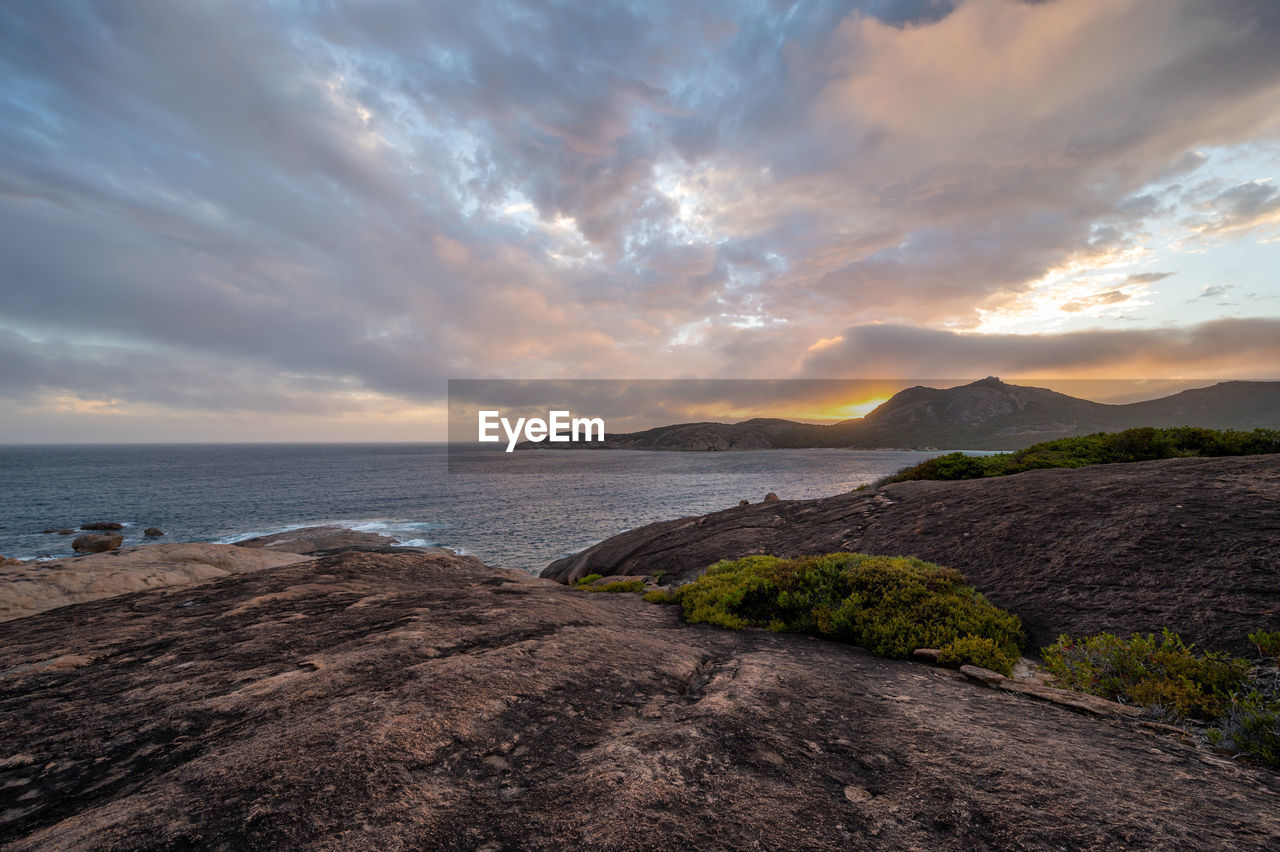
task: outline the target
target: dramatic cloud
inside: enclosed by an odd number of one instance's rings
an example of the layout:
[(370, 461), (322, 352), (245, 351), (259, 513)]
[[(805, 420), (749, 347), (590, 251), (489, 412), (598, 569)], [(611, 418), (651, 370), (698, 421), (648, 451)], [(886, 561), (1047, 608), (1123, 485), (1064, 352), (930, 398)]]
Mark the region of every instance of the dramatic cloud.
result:
[(1280, 362), (1280, 319), (1223, 319), (1183, 328), (1168, 329), (1086, 331), (1039, 335), (977, 334), (889, 325), (864, 326), (847, 329), (840, 344), (822, 349), (806, 362), (804, 373), (822, 377), (865, 376), (892, 371), (920, 376), (973, 375), (987, 368), (1006, 377), (1034, 378), (1071, 375), (1082, 377), (1221, 378), (1230, 369), (1234, 378), (1274, 378), (1274, 365)]
[[(1261, 322), (1275, 312), (1274, 251), (1280, 228), (1280, 6), (1268, 0), (1013, 0), (732, 3), (407, 2), (314, 4), (49, 0), (0, 8), (0, 391), (23, 414), (22, 439), (77, 410), (93, 439), (92, 412), (155, 410), (176, 418), (246, 410), (283, 418), (392, 417), (441, 405), (446, 377), (778, 377), (813, 372), (858, 345), (860, 328), (901, 328), (937, 350), (876, 356), (864, 375), (920, 375), (919, 362), (943, 363), (953, 340), (1017, 340), (1023, 358), (1099, 374), (1103, 362), (1072, 365), (1054, 342), (1077, 335), (1134, 341), (1117, 370), (1172, 374), (1191, 364), (1162, 342), (1215, 327), (1211, 320)], [(1186, 367), (1231, 376), (1259, 369), (1256, 346), (1228, 336), (1212, 359)], [(1252, 294), (1235, 305), (1195, 297), (1209, 286)], [(967, 360), (975, 377), (1000, 369)]]

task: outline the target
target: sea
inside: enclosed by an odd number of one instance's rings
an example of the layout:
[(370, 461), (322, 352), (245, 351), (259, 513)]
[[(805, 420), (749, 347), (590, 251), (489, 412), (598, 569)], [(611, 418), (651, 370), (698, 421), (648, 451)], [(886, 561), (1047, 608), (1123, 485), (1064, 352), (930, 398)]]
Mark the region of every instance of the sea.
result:
[(0, 553), (9, 558), (40, 559), (70, 556), (73, 537), (42, 533), (45, 528), (77, 528), (86, 522), (124, 523), (125, 546), (147, 543), (142, 531), (153, 526), (165, 531), (164, 541), (207, 541), (231, 543), (255, 536), (313, 525), (332, 524), (390, 535), (406, 546), (440, 546), (475, 555), (491, 566), (537, 572), (556, 559), (577, 552), (608, 537), (648, 523), (734, 507), (743, 498), (757, 503), (771, 490), (784, 499), (816, 498), (846, 492), (935, 455), (929, 452), (825, 449), (716, 452), (667, 452), (608, 450), (524, 450), (472, 464), (449, 464), (450, 449), (446, 444), (199, 445), (0, 446)]

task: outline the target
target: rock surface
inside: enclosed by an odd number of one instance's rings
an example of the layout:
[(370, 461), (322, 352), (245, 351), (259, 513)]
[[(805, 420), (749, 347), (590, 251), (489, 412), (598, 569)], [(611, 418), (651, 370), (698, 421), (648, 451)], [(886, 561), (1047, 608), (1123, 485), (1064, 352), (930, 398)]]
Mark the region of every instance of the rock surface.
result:
[(149, 527), (144, 530), (144, 536), (150, 538), (164, 537), (165, 533), (157, 527)]
[(397, 539), (374, 532), (358, 531), (335, 525), (327, 525), (302, 528), (248, 539), (235, 543), (241, 548), (260, 548), (281, 552), (289, 552), (306, 555), (313, 555), (345, 548), (387, 547), (397, 544)]
[(20, 618), (58, 607), (159, 587), (195, 583), (239, 573), (306, 561), (298, 554), (255, 551), (228, 545), (196, 543), (167, 543), (133, 547), (102, 553), (42, 562), (33, 561), (4, 566), (0, 573), (0, 621)]
[(1255, 629), (1280, 630), (1280, 565), (1275, 544), (1280, 540), (1280, 455), (1237, 458), (1185, 459), (1030, 472), (992, 479), (955, 482), (909, 482), (817, 500), (756, 504), (703, 516), (653, 524), (624, 533), (550, 565), (542, 576), (569, 583), (587, 574), (648, 574), (665, 569), (667, 582), (695, 577), (714, 561), (762, 552), (784, 556), (842, 551), (915, 556), (958, 569), (995, 604), (1019, 614), (1035, 649), (1050, 643), (1061, 633), (1156, 631), (1168, 626), (1202, 647), (1245, 653), (1251, 650), (1245, 634)]
[(84, 534), (73, 540), (72, 549), (79, 553), (100, 553), (117, 549), (123, 544), (123, 537), (119, 535), (97, 534)]
[(84, 531), (118, 531), (124, 528), (123, 524), (115, 522), (95, 522), (82, 525), (80, 529)]
[(1125, 718), (1104, 720), (968, 682), (954, 672), (872, 657), (849, 646), (759, 631), (737, 632), (680, 624), (675, 608), (646, 604), (634, 595), (589, 594), (459, 557), (354, 553), (220, 579), (195, 588), (150, 590), (0, 625), (0, 789), (0, 843), (11, 849), (235, 848), (966, 849), (1276, 848), (1280, 843), (1280, 775), (1230, 761)]

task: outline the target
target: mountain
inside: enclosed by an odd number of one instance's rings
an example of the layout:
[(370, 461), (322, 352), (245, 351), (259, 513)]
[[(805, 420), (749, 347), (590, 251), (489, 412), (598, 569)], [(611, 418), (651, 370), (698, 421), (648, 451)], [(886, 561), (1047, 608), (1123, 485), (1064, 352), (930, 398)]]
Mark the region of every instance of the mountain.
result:
[(1008, 450), (1062, 437), (1143, 426), (1165, 427), (1186, 426), (1244, 429), (1280, 427), (1280, 382), (1231, 381), (1162, 398), (1127, 404), (1103, 404), (1040, 388), (1014, 385), (989, 377), (966, 385), (943, 389), (918, 386), (901, 391), (861, 419), (820, 426), (779, 419), (758, 418), (733, 424), (708, 422), (670, 425), (638, 432), (610, 435), (599, 447), (617, 449), (678, 450), (741, 450), (783, 448), (910, 448)]

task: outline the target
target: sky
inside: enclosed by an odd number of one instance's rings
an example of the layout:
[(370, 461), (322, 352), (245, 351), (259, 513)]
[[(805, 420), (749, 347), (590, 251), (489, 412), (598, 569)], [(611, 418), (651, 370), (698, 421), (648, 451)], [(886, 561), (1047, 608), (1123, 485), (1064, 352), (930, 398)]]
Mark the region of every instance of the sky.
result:
[(1280, 379), (1280, 4), (1270, 0), (865, 0), (861, 2), (207, 2), (43, 2), (0, 5), (0, 442), (442, 440), (448, 379), (983, 378)]

